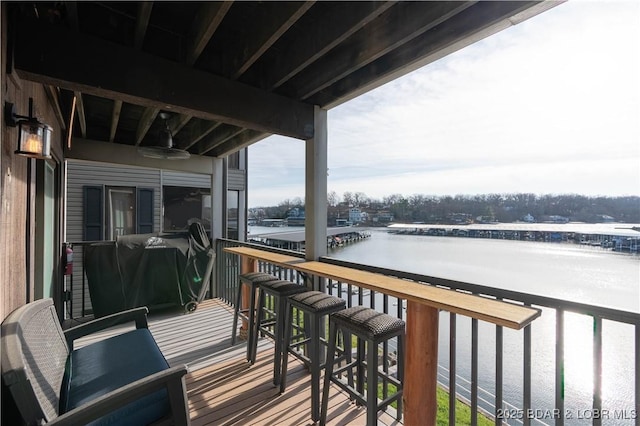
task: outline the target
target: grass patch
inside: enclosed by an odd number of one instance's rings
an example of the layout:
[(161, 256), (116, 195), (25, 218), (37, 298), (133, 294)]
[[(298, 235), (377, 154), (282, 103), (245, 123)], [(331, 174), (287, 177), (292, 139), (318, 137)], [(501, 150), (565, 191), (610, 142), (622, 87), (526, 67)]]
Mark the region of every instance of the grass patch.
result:
[[(449, 393), (438, 386), (437, 391), (437, 408), (438, 406), (436, 422), (437, 425), (449, 425)], [(471, 425), (471, 407), (463, 402), (456, 400), (456, 425)], [(483, 426), (490, 426), (495, 424), (493, 420), (479, 412), (478, 415), (478, 425)]]
[[(436, 425), (449, 426), (449, 393), (445, 390), (438, 386), (437, 391), (437, 412)], [(456, 425), (458, 426), (471, 425), (471, 410), (470, 406), (456, 399)], [(478, 426), (491, 426), (495, 424), (493, 420), (479, 412), (478, 415)], [(378, 398), (383, 399), (383, 392), (382, 383), (380, 383), (378, 387)], [(396, 386), (389, 384), (388, 394), (391, 395), (396, 391)], [(390, 405), (395, 409), (397, 409), (397, 403), (394, 402)]]

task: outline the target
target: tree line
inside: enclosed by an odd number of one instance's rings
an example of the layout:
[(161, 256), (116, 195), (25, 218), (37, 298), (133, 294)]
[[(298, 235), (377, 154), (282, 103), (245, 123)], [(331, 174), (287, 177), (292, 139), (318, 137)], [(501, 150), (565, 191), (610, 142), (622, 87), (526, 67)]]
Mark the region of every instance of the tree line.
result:
[[(534, 221), (544, 221), (551, 217), (561, 217), (571, 221), (594, 223), (609, 221), (629, 223), (640, 223), (640, 196), (590, 196), (570, 194), (558, 195), (540, 195), (529, 193), (440, 196), (415, 194), (410, 196), (399, 194), (388, 195), (380, 199), (372, 198), (361, 192), (345, 192), (341, 197), (334, 191), (330, 191), (327, 196), (329, 223), (336, 217), (348, 217), (348, 209), (356, 207), (370, 216), (384, 212), (390, 214), (395, 222), (448, 223), (465, 219), (474, 221), (478, 219), (501, 222), (513, 222), (532, 217)], [(292, 209), (304, 210), (304, 200), (298, 197), (282, 201), (276, 206), (249, 209), (255, 219), (270, 218), (286, 218)]]

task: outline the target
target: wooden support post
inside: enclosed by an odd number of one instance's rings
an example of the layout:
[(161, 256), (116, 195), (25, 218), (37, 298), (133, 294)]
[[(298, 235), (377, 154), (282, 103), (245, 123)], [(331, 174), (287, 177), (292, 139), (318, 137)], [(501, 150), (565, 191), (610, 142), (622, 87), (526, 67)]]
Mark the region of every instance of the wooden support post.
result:
[[(244, 274), (258, 271), (257, 270), (258, 263), (255, 258), (251, 258), (247, 256), (241, 256), (241, 269), (240, 273)], [(247, 286), (243, 286), (242, 291), (242, 304), (241, 309), (248, 309), (250, 302), (250, 292)], [(248, 335), (248, 321), (245, 319), (243, 319), (239, 334), (240, 338), (246, 340)]]
[(438, 338), (438, 328), (439, 314), (438, 309), (415, 302), (407, 301), (405, 371), (409, 374), (405, 374), (403, 399), (404, 405), (404, 424), (408, 426), (429, 426), (436, 424), (437, 404), (436, 396), (437, 382)]

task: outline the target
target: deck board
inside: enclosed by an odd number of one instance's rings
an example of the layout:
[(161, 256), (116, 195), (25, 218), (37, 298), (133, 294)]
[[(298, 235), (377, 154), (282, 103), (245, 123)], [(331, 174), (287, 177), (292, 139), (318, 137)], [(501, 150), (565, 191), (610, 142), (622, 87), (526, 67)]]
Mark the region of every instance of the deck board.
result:
[[(234, 346), (230, 344), (233, 309), (218, 299), (202, 302), (194, 313), (185, 314), (177, 308), (149, 314), (149, 328), (170, 365), (186, 364), (189, 368), (186, 382), (189, 407), (193, 425), (239, 426), (250, 425), (262, 426), (277, 425), (291, 426), (313, 425), (310, 415), (310, 375), (302, 363), (294, 356), (290, 356), (286, 391), (282, 396), (272, 382), (273, 372), (273, 346), (269, 339), (260, 339), (256, 363), (250, 366), (246, 360), (246, 343), (241, 341)], [(366, 410), (350, 402), (346, 394), (332, 385), (329, 402), (328, 425), (365, 425)], [(133, 326), (120, 326), (77, 340), (76, 348), (117, 334)], [(395, 417), (383, 412), (378, 415), (380, 425), (396, 425)]]

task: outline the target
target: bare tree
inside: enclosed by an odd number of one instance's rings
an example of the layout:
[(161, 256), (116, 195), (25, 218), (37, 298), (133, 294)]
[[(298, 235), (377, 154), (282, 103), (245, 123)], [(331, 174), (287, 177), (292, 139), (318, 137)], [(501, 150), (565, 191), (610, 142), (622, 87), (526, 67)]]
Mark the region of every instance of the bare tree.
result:
[(343, 199), (344, 203), (350, 206), (352, 206), (354, 203), (354, 196), (352, 192), (351, 192), (348, 191), (343, 194)]
[(355, 192), (353, 195), (353, 201), (354, 205), (359, 207), (360, 206), (366, 204), (368, 200), (368, 198), (366, 194), (362, 192)]
[(339, 202), (337, 193), (334, 191), (330, 191), (327, 195), (327, 202), (329, 206), (334, 207), (339, 203), (337, 202)]

